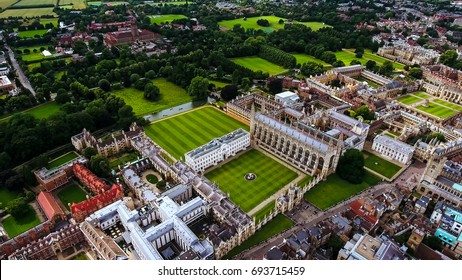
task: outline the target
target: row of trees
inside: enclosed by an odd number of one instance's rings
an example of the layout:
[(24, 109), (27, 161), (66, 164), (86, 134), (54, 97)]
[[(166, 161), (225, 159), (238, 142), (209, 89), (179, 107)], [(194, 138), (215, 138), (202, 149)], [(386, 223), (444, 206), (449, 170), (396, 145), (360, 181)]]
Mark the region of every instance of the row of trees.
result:
[(292, 55), (280, 50), (266, 45), (262, 45), (260, 48), (259, 56), (265, 59), (274, 63), (282, 66), (286, 68), (291, 68), (295, 67), (296, 63), (296, 58)]

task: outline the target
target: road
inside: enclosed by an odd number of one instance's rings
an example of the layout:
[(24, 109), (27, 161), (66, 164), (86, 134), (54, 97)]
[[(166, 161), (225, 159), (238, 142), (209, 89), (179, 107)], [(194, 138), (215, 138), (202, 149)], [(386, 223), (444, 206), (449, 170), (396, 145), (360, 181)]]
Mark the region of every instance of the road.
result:
[(29, 90), (32, 94), (34, 96), (37, 94), (31, 85), (28, 79), (25, 75), (15, 58), (14, 55), (13, 51), (11, 49), (8, 45), (5, 45), (5, 46), (7, 50), (12, 64), (16, 71), (17, 75), (18, 78), (22, 85)]

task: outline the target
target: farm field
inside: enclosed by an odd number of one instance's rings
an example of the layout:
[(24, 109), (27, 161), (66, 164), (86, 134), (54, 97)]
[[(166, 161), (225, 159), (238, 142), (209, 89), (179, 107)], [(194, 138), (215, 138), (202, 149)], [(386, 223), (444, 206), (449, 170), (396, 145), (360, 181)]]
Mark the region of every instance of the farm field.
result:
[(399, 98), (398, 97), (398, 101), (406, 105), (411, 105), (418, 102), (422, 101), (422, 99), (414, 95), (406, 95)]
[(7, 217), (1, 222), (5, 230), (8, 234), (10, 238), (14, 237), (41, 223), (36, 213), (30, 205), (28, 205), (28, 210), (26, 214), (19, 219), (16, 219), (12, 216)]
[(54, 6), (56, 5), (58, 0), (20, 0), (19, 2), (13, 5), (13, 7), (33, 7), (48, 6), (52, 5)]
[(278, 215), (265, 225), (252, 236), (241, 244), (233, 249), (226, 255), (221, 259), (231, 259), (235, 256), (244, 251), (266, 240), (275, 235), (292, 227), (295, 224), (289, 219), (282, 214), (278, 214)]
[(457, 113), (457, 112), (453, 110), (446, 107), (441, 106), (436, 103), (430, 102), (427, 107), (426, 107), (422, 105), (417, 106), (416, 108), (422, 111), (437, 117), (445, 119)]
[(251, 70), (255, 72), (258, 71), (266, 72), (270, 74), (270, 75), (274, 75), (282, 73), (288, 70), (284, 68), (283, 67), (266, 60), (256, 56), (252, 56), (248, 57), (243, 57), (230, 59), (234, 62)]
[[(363, 155), (365, 159), (365, 167), (366, 167), (390, 179), (401, 169), (401, 167), (389, 161), (388, 161), (381, 157), (375, 155), (367, 151), (363, 151)], [(394, 138), (395, 136), (391, 137)]]
[(152, 80), (153, 84), (159, 88), (161, 96), (160, 100), (152, 102), (143, 97), (144, 93), (134, 88), (126, 88), (112, 92), (115, 96), (120, 97), (129, 105), (133, 107), (135, 114), (139, 116), (145, 115), (151, 113), (186, 103), (191, 101), (192, 99), (184, 89), (162, 78)]
[(81, 187), (74, 183), (70, 183), (61, 188), (57, 194), (58, 197), (66, 208), (67, 210), (71, 210), (70, 209), (68, 204), (77, 203), (86, 200), (86, 193)]
[[(221, 27), (231, 30), (233, 29), (234, 25), (239, 24), (245, 29), (249, 29), (251, 28), (257, 30), (262, 30), (267, 33), (269, 33), (276, 30), (283, 29), (285, 24), (280, 24), (279, 20), (283, 19), (286, 23), (286, 19), (280, 17), (274, 16), (263, 16), (259, 17), (250, 17), (245, 19), (243, 18), (221, 21), (217, 24)], [(311, 28), (314, 32), (324, 27), (332, 27), (329, 25), (327, 25), (320, 22), (296, 22), (296, 21), (292, 23), (302, 24)], [(267, 19), (270, 25), (268, 27), (264, 27), (257, 24), (258, 19)]]
[(72, 152), (67, 153), (59, 157), (54, 159), (48, 163), (47, 168), (49, 169), (57, 167), (74, 159), (78, 157), (79, 155), (75, 152), (72, 151)]
[(444, 100), (438, 99), (436, 99), (432, 101), (432, 102), (445, 106), (458, 111), (462, 111), (462, 106), (455, 104)]
[(306, 54), (294, 53), (291, 54), (296, 58), (297, 64), (303, 64), (309, 62), (314, 62), (323, 65), (324, 67), (329, 66), (331, 65), (321, 60), (309, 55)]
[(150, 18), (151, 24), (155, 24), (159, 25), (159, 24), (167, 22), (171, 23), (174, 20), (180, 19), (187, 18), (186, 16), (178, 14), (169, 14), (167, 15), (161, 15), (149, 16)]
[(19, 0), (0, 0), (0, 7), (1, 9), (5, 9), (17, 2)]
[(30, 17), (28, 18), (35, 17), (40, 17), (46, 15), (57, 17), (57, 14), (53, 12), (53, 7), (47, 7), (45, 8), (21, 9), (8, 9), (0, 13), (0, 18), (17, 17), (24, 17), (22, 18)]
[(178, 159), (183, 156), (187, 152), (209, 142), (214, 138), (222, 136), (239, 128), (249, 130), (248, 126), (230, 117), (218, 110), (211, 107), (204, 107), (199, 109), (172, 117), (153, 123), (145, 128), (145, 134), (161, 146), (173, 156)]
[(366, 171), (366, 174), (362, 183), (360, 184), (352, 184), (342, 179), (335, 173), (328, 176), (326, 180), (321, 182), (305, 194), (304, 198), (312, 204), (321, 209), (324, 210), (352, 196), (373, 185), (377, 184), (380, 180), (379, 178)]
[[(213, 182), (216, 182), (221, 190), (230, 194), (230, 199), (244, 211), (248, 212), (254, 208), (266, 199), (278, 191), (297, 177), (297, 173), (288, 168), (257, 150), (250, 150), (220, 167), (217, 167), (204, 175)], [(245, 174), (252, 173), (256, 174), (256, 179), (250, 181), (245, 179)]]
[(85, 9), (86, 7), (86, 1), (84, 0), (59, 0), (59, 5), (62, 6), (72, 6), (73, 9)]

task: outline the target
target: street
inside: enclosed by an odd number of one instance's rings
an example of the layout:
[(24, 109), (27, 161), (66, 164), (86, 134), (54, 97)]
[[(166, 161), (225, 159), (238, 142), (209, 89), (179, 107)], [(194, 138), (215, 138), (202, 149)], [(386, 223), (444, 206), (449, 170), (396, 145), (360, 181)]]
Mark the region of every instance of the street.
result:
[(32, 94), (34, 97), (36, 94), (28, 79), (25, 75), (21, 68), (17, 62), (14, 56), (14, 54), (10, 47), (7, 45), (5, 45), (5, 46), (8, 51), (9, 56), (12, 64), (15, 70), (16, 70), (17, 76), (22, 85), (29, 90)]

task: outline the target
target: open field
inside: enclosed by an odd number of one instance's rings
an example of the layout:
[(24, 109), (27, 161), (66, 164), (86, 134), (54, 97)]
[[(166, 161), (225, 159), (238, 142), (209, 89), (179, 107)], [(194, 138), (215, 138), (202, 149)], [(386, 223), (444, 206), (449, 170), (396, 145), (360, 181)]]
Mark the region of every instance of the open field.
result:
[(362, 77), (358, 77), (356, 78), (355, 79), (361, 82), (367, 82), (368, 85), (376, 89), (380, 86), (376, 83), (370, 80), (366, 79)]
[(39, 105), (35, 107), (31, 108), (5, 116), (5, 117), (0, 119), (0, 123), (6, 121), (8, 121), (13, 115), (21, 113), (29, 114), (33, 116), (38, 119), (43, 119), (48, 117), (60, 111), (60, 106), (56, 103), (53, 101), (54, 102), (50, 102)]
[(32, 38), (36, 35), (40, 36), (40, 37), (44, 35), (49, 30), (45, 29), (42, 29), (44, 30), (36, 30), (20, 31), (19, 33), (19, 37), (22, 38)]
[(416, 96), (412, 95), (406, 95), (399, 98), (398, 97), (398, 101), (406, 105), (409, 105), (422, 101), (422, 99)]
[(444, 100), (438, 99), (434, 99), (436, 100), (431, 101), (438, 104), (443, 105), (450, 108), (458, 111), (462, 111), (462, 106), (455, 104)]
[[(248, 212), (254, 208), (266, 199), (275, 193), (297, 177), (297, 173), (288, 168), (257, 150), (250, 150), (220, 167), (217, 168), (205, 174), (208, 179), (218, 184), (220, 189), (229, 194), (232, 201), (244, 211)], [(245, 179), (245, 175), (249, 173), (253, 173), (257, 176), (255, 180), (249, 181)]]
[(0, 7), (1, 9), (5, 9), (7, 8), (18, 1), (19, 0), (0, 0)]
[(425, 99), (429, 99), (431, 96), (423, 92), (413, 92), (415, 93), (411, 93), (414, 95), (421, 98)]
[(72, 6), (73, 9), (85, 9), (86, 7), (86, 1), (84, 0), (59, 0), (59, 5), (62, 6)]
[(37, 215), (31, 206), (28, 205), (28, 210), (26, 214), (19, 219), (15, 219), (14, 217), (10, 216), (6, 218), (2, 221), (2, 224), (5, 230), (8, 234), (10, 238), (14, 237), (22, 233), (39, 224), (40, 224), (40, 221)]
[[(276, 30), (283, 29), (285, 24), (280, 24), (279, 20), (283, 19), (286, 23), (288, 21), (286, 19), (275, 16), (263, 16), (259, 17), (250, 17), (245, 19), (243, 18), (221, 21), (218, 23), (220, 27), (224, 27), (224, 28), (232, 30), (235, 24), (239, 24), (245, 29), (249, 29), (251, 28), (257, 30), (262, 30), (267, 33), (269, 33)], [(311, 28), (314, 32), (324, 27), (332, 27), (329, 25), (327, 25), (320, 22), (299, 22), (295, 21), (292, 23), (301, 24)], [(269, 23), (268, 27), (261, 26), (256, 23), (260, 19), (266, 19)]]
[(390, 179), (401, 169), (401, 167), (395, 164), (375, 155), (367, 151), (363, 151), (363, 153), (365, 160), (365, 167), (366, 167)]
[(62, 203), (66, 208), (68, 210), (70, 209), (68, 204), (77, 203), (86, 200), (86, 196), (87, 194), (82, 189), (82, 188), (74, 183), (70, 183), (61, 188), (57, 195), (61, 201)]
[(430, 114), (437, 117), (445, 119), (457, 113), (457, 112), (451, 109), (441, 106), (436, 103), (430, 102), (427, 107), (426, 107), (422, 105), (417, 106), (416, 108), (422, 111)]
[(323, 210), (328, 208), (344, 200), (373, 185), (377, 184), (380, 180), (379, 178), (366, 171), (366, 174), (362, 183), (360, 184), (352, 184), (342, 179), (335, 173), (328, 176), (326, 180), (321, 182), (312, 189), (310, 190), (304, 195), (305, 199), (317, 207)]
[(292, 52), (292, 55), (296, 58), (297, 64), (303, 64), (309, 62), (314, 62), (322, 65), (326, 67), (331, 65), (327, 63), (312, 56), (306, 54), (302, 54), (298, 53), (299, 54), (293, 54)]
[(0, 209), (5, 208), (9, 202), (17, 198), (18, 197), (18, 193), (13, 192), (9, 190), (5, 187), (4, 186), (0, 186)]
[(221, 259), (230, 259), (242, 252), (266, 240), (275, 235), (292, 227), (294, 223), (289, 219), (283, 215), (279, 214), (269, 222), (266, 224), (258, 231), (252, 236), (241, 244), (233, 249), (226, 255)]
[(24, 17), (22, 18), (31, 17), (39, 17), (45, 15), (57, 16), (57, 14), (53, 12), (53, 7), (46, 7), (48, 8), (43, 8), (23, 9), (10, 9), (6, 10), (1, 13), (0, 14), (0, 18), (17, 17)]
[(145, 128), (145, 133), (152, 139), (160, 145), (173, 156), (177, 158), (184, 156), (184, 153), (209, 142), (214, 138), (222, 136), (235, 130), (241, 128), (248, 130), (248, 126), (211, 107), (205, 107), (187, 113), (169, 118), (153, 123)]
[(74, 159), (78, 157), (79, 156), (76, 152), (72, 151), (72, 152), (67, 153), (59, 157), (54, 159), (48, 163), (47, 168), (49, 169), (57, 167)]
[(193, 1), (177, 1), (175, 2), (165, 2), (149, 3), (149, 4), (154, 6), (161, 5), (180, 5), (191, 4), (195, 4), (195, 2)]
[(124, 99), (125, 103), (133, 107), (135, 114), (139, 116), (144, 115), (179, 105), (189, 102), (193, 99), (184, 89), (162, 78), (152, 80), (153, 84), (159, 88), (161, 97), (158, 101), (153, 102), (145, 99), (143, 91), (140, 91), (134, 88), (126, 88), (119, 90), (113, 91), (113, 94)]
[(268, 215), (275, 207), (275, 202), (276, 201), (272, 200), (252, 216), (255, 217), (257, 223), (265, 217), (265, 215)]
[(255, 56), (252, 56), (248, 57), (243, 57), (230, 59), (234, 62), (251, 70), (255, 72), (260, 71), (269, 73), (270, 75), (274, 75), (282, 73), (288, 70), (284, 68), (283, 67), (278, 65), (259, 57)]
[(157, 25), (168, 22), (170, 23), (174, 20), (182, 19), (187, 18), (186, 16), (178, 14), (168, 14), (166, 15), (158, 15), (150, 16), (149, 15), (151, 24), (157, 24)]
[(58, 0), (20, 0), (19, 2), (13, 5), (13, 7), (28, 7), (37, 6), (35, 7), (44, 6), (48, 6), (52, 5), (54, 6), (56, 5)]

